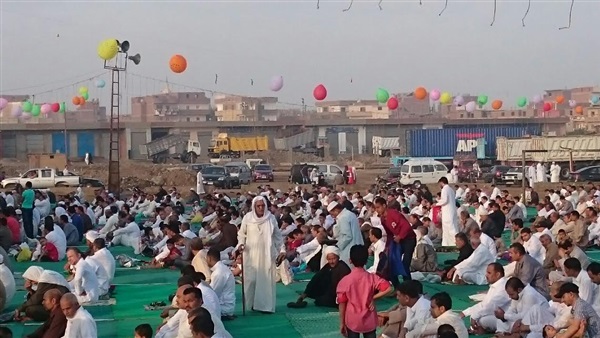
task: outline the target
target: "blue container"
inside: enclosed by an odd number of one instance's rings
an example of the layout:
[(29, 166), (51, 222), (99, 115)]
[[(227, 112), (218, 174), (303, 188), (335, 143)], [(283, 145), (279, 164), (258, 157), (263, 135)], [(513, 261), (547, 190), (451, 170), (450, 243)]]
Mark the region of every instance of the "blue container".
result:
[[(56, 132), (52, 134), (52, 153), (59, 153), (66, 154), (65, 145), (65, 137), (64, 132)], [(69, 147), (69, 142), (67, 142), (67, 147)]]
[(449, 157), (453, 157), (456, 155), (477, 154), (478, 140), (483, 139), (485, 142), (485, 158), (496, 158), (496, 137), (517, 138), (527, 136), (540, 136), (542, 129), (540, 124), (522, 124), (520, 125), (471, 126), (465, 127), (452, 127), (441, 129), (424, 129), (410, 130), (410, 157), (432, 157), (436, 158)]
[(94, 151), (95, 147), (94, 134), (91, 132), (78, 132), (77, 135), (77, 157), (85, 157), (85, 154), (88, 153), (92, 156), (96, 155)]

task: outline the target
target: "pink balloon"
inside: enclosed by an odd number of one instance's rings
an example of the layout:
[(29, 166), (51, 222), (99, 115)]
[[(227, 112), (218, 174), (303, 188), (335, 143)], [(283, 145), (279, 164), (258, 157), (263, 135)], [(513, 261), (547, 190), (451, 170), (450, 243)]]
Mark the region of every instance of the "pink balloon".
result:
[(21, 118), (23, 120), (30, 120), (32, 116), (30, 113), (24, 112), (26, 113), (22, 113)]
[(43, 114), (47, 114), (51, 112), (52, 110), (51, 105), (49, 104), (43, 104), (41, 107), (41, 113)]
[(535, 104), (541, 103), (543, 99), (541, 95), (535, 95), (532, 100)]
[(4, 109), (8, 104), (8, 100), (7, 100), (4, 98), (0, 98), (0, 110)]
[(398, 108), (399, 104), (399, 102), (397, 98), (396, 97), (392, 97), (388, 99), (387, 106), (390, 110), (394, 110)]
[(22, 112), (22, 108), (20, 104), (14, 104), (11, 111), (11, 115), (13, 118), (17, 118), (21, 116)]
[(324, 85), (320, 84), (313, 90), (313, 95), (316, 100), (320, 101), (324, 100), (327, 96), (327, 90)]
[(270, 90), (276, 92), (282, 89), (283, 85), (284, 85), (284, 81), (282, 76), (278, 75), (279, 76), (275, 76), (271, 79), (270, 86)]
[(465, 107), (466, 111), (470, 113), (475, 111), (477, 104), (476, 106), (476, 102), (472, 101), (471, 101), (467, 103)]
[(577, 103), (575, 100), (569, 100), (568, 103), (569, 103), (569, 107), (573, 108), (576, 107)]
[(456, 96), (454, 99), (454, 103), (456, 106), (460, 106), (464, 105), (465, 101), (463, 97), (461, 96)]
[(430, 99), (434, 101), (438, 101), (441, 95), (439, 90), (435, 90), (435, 89), (430, 92)]
[(548, 102), (546, 102), (545, 104), (544, 102), (543, 108), (544, 112), (548, 112), (548, 111), (552, 110), (552, 104)]

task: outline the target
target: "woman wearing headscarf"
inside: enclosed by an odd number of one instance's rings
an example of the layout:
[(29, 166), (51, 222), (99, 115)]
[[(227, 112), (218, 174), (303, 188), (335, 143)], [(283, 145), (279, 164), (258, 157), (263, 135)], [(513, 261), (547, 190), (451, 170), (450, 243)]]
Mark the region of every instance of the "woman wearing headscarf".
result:
[(67, 282), (63, 276), (55, 271), (45, 270), (38, 266), (31, 266), (22, 274), (25, 281), (25, 287), (28, 292), (27, 301), (17, 308), (15, 312), (15, 320), (24, 320), (29, 319), (35, 321), (44, 321), (48, 319), (49, 313), (42, 304), (43, 299), (45, 292), (51, 289), (58, 289), (64, 293), (70, 292)]
[(234, 256), (234, 260), (240, 252), (243, 256), (243, 275), (245, 298), (245, 303), (248, 308), (257, 311), (269, 313), (275, 313), (276, 297), (276, 261), (285, 258), (286, 251), (281, 233), (276, 219), (269, 210), (267, 200), (261, 196), (257, 196), (252, 201), (251, 213), (244, 215), (238, 235), (238, 242)]

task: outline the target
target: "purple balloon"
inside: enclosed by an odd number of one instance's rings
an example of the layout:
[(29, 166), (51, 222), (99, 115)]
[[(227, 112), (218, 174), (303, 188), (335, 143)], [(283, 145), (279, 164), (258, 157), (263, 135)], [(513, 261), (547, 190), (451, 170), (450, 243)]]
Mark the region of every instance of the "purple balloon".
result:
[(439, 90), (438, 90), (435, 89), (430, 92), (430, 99), (434, 101), (435, 101), (439, 100), (440, 96), (441, 95)]
[(276, 92), (282, 89), (283, 85), (284, 85), (284, 81), (282, 76), (278, 75), (273, 77), (272, 78), (270, 82), (270, 90)]
[(22, 112), (22, 108), (20, 104), (14, 104), (11, 111), (11, 115), (13, 118), (17, 118), (21, 116)]
[(476, 106), (476, 102), (472, 101), (471, 101), (467, 103), (465, 107), (466, 111), (470, 113), (475, 111), (477, 104)]
[(23, 120), (30, 120), (32, 116), (30, 113), (24, 112), (26, 113), (22, 113), (21, 118)]
[(540, 95), (535, 95), (532, 100), (535, 104), (538, 104), (542, 102), (543, 100), (542, 96)]
[(8, 100), (7, 100), (4, 98), (0, 98), (0, 110), (4, 109), (8, 104)]
[(459, 106), (460, 106), (464, 105), (465, 101), (463, 97), (461, 96), (456, 96), (454, 99), (454, 105)]
[(576, 107), (577, 103), (575, 100), (569, 100), (568, 103), (569, 103), (569, 107), (573, 108)]

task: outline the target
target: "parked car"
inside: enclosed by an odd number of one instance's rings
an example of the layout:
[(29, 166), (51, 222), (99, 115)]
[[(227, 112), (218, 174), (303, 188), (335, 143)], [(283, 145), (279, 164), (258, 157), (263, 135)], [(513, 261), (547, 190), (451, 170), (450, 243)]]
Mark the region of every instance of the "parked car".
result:
[[(508, 186), (513, 185), (520, 185), (522, 184), (523, 176), (523, 168), (521, 167), (511, 167), (502, 177), (504, 184)], [(527, 177), (525, 178), (525, 185), (529, 185)]]
[(401, 167), (401, 174), (400, 183), (403, 185), (413, 185), (418, 186), (422, 184), (436, 184), (440, 178), (448, 176), (448, 168), (442, 163), (433, 159), (426, 158), (416, 159), (411, 159), (405, 162)]
[(14, 188), (17, 184), (21, 184), (23, 187), (28, 182), (32, 182), (32, 188), (37, 189), (56, 187), (78, 187), (81, 183), (81, 177), (69, 172), (68, 175), (64, 175), (63, 172), (55, 169), (47, 168), (42, 168), (40, 169), (31, 169), (18, 177), (6, 178), (0, 182), (3, 188)]
[(196, 173), (202, 171), (205, 167), (212, 166), (214, 165), (211, 163), (201, 163), (199, 164), (193, 164), (186, 167), (188, 168), (186, 169), (195, 171)]
[(571, 179), (575, 182), (589, 181), (596, 182), (600, 182), (600, 166), (588, 166), (575, 171), (571, 173)]
[[(326, 183), (330, 185), (343, 183), (343, 171), (341, 167), (336, 164), (320, 163), (304, 163), (302, 164), (294, 164), (290, 170), (290, 175), (288, 181), (297, 184), (305, 184), (310, 183), (308, 179), (313, 168), (316, 168), (319, 174), (322, 174), (324, 179)], [(303, 182), (303, 179), (306, 179), (306, 182)], [(342, 183), (335, 183), (340, 182)]]
[(236, 176), (229, 174), (224, 166), (209, 166), (202, 169), (203, 183), (207, 185), (213, 185), (216, 187), (227, 189), (231, 189), (236, 187), (241, 188), (240, 178)]
[(224, 165), (226, 170), (231, 176), (238, 177), (241, 184), (249, 184), (252, 180), (252, 173), (250, 167), (246, 163), (240, 162), (231, 162)]
[(263, 180), (268, 180), (269, 182), (273, 182), (274, 180), (274, 176), (273, 169), (270, 165), (266, 164), (258, 164), (254, 166), (253, 173), (252, 172), (253, 181), (256, 182)]
[(503, 175), (507, 173), (511, 167), (512, 166), (500, 165), (494, 165), (487, 171), (482, 174), (482, 178), (485, 183), (500, 184), (503, 182)]

